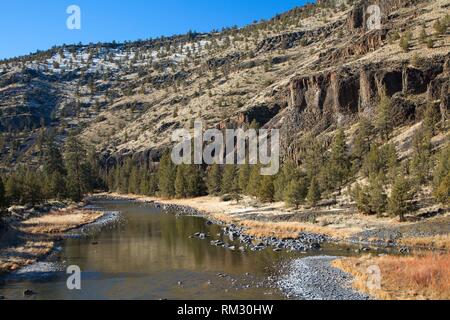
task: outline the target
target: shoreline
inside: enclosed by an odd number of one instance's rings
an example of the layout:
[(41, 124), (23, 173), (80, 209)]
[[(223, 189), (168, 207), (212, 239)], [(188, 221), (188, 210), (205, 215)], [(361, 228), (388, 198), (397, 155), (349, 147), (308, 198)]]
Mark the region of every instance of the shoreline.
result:
[[(432, 299), (446, 297), (450, 289), (437, 287), (436, 274), (448, 278), (450, 284), (450, 271), (448, 267), (450, 259), (450, 251), (440, 248), (434, 247), (432, 242), (426, 243), (426, 247), (410, 247), (406, 248), (402, 242), (385, 242), (375, 241), (378, 246), (397, 249), (394, 255), (379, 254), (375, 248), (365, 247), (358, 251), (359, 257), (327, 257), (294, 259), (290, 263), (288, 274), (281, 278), (280, 289), (289, 296), (301, 299), (305, 296), (311, 299), (327, 299), (327, 290), (333, 289), (337, 295), (330, 297), (334, 299), (352, 299), (356, 300), (379, 299), (383, 300), (412, 299)], [(177, 200), (165, 200), (153, 197), (145, 197), (133, 195), (99, 194), (93, 198), (102, 197), (109, 200), (124, 200), (154, 204), (167, 211), (176, 211), (176, 214), (198, 216), (223, 226), (229, 225), (233, 226), (232, 230), (239, 230), (246, 235), (245, 227), (239, 226), (239, 221), (234, 221), (222, 211), (211, 212), (214, 205), (209, 208), (203, 207), (212, 203), (200, 198), (204, 203), (198, 206), (187, 205), (199, 199)], [(373, 266), (380, 267), (382, 274), (382, 285), (380, 289), (375, 291), (366, 287), (370, 281), (370, 271)], [(315, 242), (317, 234), (311, 234), (313, 243), (318, 243), (320, 248), (321, 243), (331, 240), (336, 245), (358, 245), (365, 246), (368, 242), (349, 241), (345, 239), (324, 236), (323, 241)], [(290, 249), (284, 243), (280, 249), (276, 246), (284, 239), (276, 239), (272, 237), (266, 247), (273, 246), (276, 250)], [(424, 276), (430, 281), (420, 283), (415, 283), (416, 279)], [(409, 266), (411, 270), (405, 275), (403, 271), (404, 266)], [(437, 288), (429, 290), (430, 282)], [(300, 244), (305, 240), (311, 244), (311, 239), (301, 239)], [(426, 274), (417, 274), (417, 268), (419, 273), (424, 270)], [(404, 283), (404, 279), (410, 279), (408, 283)], [(225, 228), (226, 233), (231, 229)], [(305, 250), (301, 246), (298, 250)], [(375, 243), (370, 241), (371, 246)]]
[[(403, 254), (408, 254), (412, 251), (426, 251), (449, 252), (450, 248), (450, 234), (419, 237), (399, 237), (386, 226), (392, 221), (383, 221), (385, 229), (359, 230), (351, 225), (345, 228), (336, 228), (332, 226), (324, 226), (310, 223), (291, 221), (284, 221), (278, 218), (283, 215), (278, 213), (273, 216), (277, 221), (269, 221), (270, 216), (265, 213), (264, 217), (258, 216), (258, 211), (263, 212), (268, 212), (268, 205), (257, 209), (241, 204), (236, 204), (221, 201), (219, 197), (203, 197), (188, 199), (167, 199), (129, 194), (125, 195), (114, 193), (99, 193), (87, 197), (87, 201), (94, 199), (123, 200), (134, 201), (144, 203), (152, 203), (160, 206), (165, 211), (175, 211), (179, 214), (185, 215), (200, 216), (212, 221), (217, 224), (231, 226), (247, 236), (251, 236), (257, 239), (265, 239), (288, 240), (297, 239), (303, 234), (318, 238), (321, 242), (327, 242), (339, 245), (348, 245), (361, 246), (361, 252), (368, 252), (372, 249), (391, 249)], [(280, 208), (279, 204), (275, 204), (276, 210), (287, 215), (289, 211)], [(442, 218), (450, 223), (450, 214), (444, 214)], [(382, 235), (387, 235), (387, 239), (376, 237), (377, 232)], [(395, 227), (410, 226), (413, 224), (405, 225), (396, 222)], [(355, 215), (363, 219), (368, 217)]]
[(87, 226), (94, 225), (107, 217), (108, 213), (87, 209), (82, 206), (62, 208), (56, 211), (52, 210), (26, 219), (22, 221), (16, 221), (5, 230), (1, 237), (6, 238), (7, 245), (2, 246), (0, 253), (0, 276), (4, 276), (31, 267), (36, 264), (41, 263), (48, 257), (54, 253), (58, 243), (72, 232), (76, 230), (81, 230)]

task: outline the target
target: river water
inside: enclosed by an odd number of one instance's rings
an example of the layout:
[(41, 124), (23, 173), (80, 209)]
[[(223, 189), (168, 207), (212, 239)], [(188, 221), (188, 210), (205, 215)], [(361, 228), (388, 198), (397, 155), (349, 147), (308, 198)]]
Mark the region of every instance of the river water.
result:
[[(28, 289), (37, 293), (25, 299), (143, 299), (147, 300), (170, 299), (285, 299), (284, 295), (274, 286), (274, 282), (284, 262), (294, 258), (316, 255), (344, 256), (350, 254), (347, 249), (334, 246), (325, 246), (322, 250), (305, 254), (282, 252), (273, 252), (271, 248), (258, 252), (243, 252), (212, 246), (209, 241), (220, 239), (230, 244), (229, 239), (224, 239), (220, 226), (207, 224), (205, 219), (197, 217), (180, 217), (162, 212), (152, 205), (123, 201), (104, 201), (95, 204), (109, 211), (120, 211), (122, 215), (121, 222), (101, 227), (92, 227), (85, 231), (83, 236), (71, 237), (62, 241), (56, 253), (49, 258), (47, 263), (41, 264), (28, 272), (10, 275), (0, 280), (0, 295), (8, 299), (24, 299), (24, 290)], [(82, 272), (81, 279), (81, 290), (69, 290), (66, 284), (68, 276), (65, 272), (66, 268), (72, 265), (79, 266)], [(198, 232), (202, 232), (212, 236), (204, 240), (189, 237)]]

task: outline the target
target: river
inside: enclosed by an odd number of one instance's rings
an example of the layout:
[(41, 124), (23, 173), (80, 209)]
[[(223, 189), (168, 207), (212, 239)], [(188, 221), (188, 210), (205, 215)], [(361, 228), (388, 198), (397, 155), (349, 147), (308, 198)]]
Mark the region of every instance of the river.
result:
[[(105, 226), (88, 228), (83, 232), (83, 236), (72, 236), (61, 241), (56, 252), (36, 268), (0, 279), (0, 295), (8, 299), (24, 299), (24, 290), (31, 290), (37, 293), (25, 299), (61, 300), (70, 299), (140, 299), (151, 300), (168, 299), (172, 300), (181, 299), (285, 299), (284, 295), (274, 286), (274, 281), (279, 274), (282, 264), (291, 259), (315, 255), (326, 255), (341, 256), (348, 255), (349, 251), (345, 248), (328, 245), (317, 251), (305, 253), (274, 252), (271, 248), (257, 252), (248, 252), (235, 251), (210, 245), (210, 241), (219, 239), (229, 243), (229, 239), (224, 239), (220, 226), (207, 224), (205, 218), (181, 216), (164, 213), (153, 205), (122, 201), (102, 201), (94, 204), (108, 211), (120, 211), (122, 218), (120, 222)], [(81, 282), (81, 290), (68, 290), (66, 283), (68, 276), (65, 272), (67, 266), (78, 265), (82, 271)], [(202, 240), (191, 236), (198, 232), (206, 233), (212, 237)]]

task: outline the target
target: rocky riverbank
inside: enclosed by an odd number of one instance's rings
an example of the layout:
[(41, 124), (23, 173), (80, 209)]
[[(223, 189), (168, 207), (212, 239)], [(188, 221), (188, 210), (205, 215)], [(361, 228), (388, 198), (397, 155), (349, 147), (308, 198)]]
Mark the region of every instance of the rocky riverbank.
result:
[(289, 262), (283, 275), (278, 282), (279, 287), (288, 297), (303, 300), (369, 300), (369, 296), (358, 292), (351, 288), (353, 278), (351, 275), (331, 266), (331, 262), (338, 258), (337, 257), (317, 256), (298, 259)]
[[(344, 213), (335, 208), (329, 208), (329, 213), (323, 213), (329, 223), (324, 222), (319, 214), (315, 213), (315, 222), (300, 222), (294, 219), (292, 212), (283, 208), (282, 204), (256, 204), (248, 200), (239, 203), (225, 202), (217, 197), (204, 197), (192, 199), (183, 199), (163, 200), (158, 198), (130, 195), (112, 194), (96, 194), (92, 199), (124, 200), (155, 204), (165, 211), (180, 215), (202, 216), (216, 224), (231, 228), (231, 234), (235, 233), (234, 238), (239, 237), (245, 242), (259, 242), (259, 248), (272, 247), (276, 250), (288, 250), (303, 251), (318, 249), (323, 242), (354, 246), (359, 246), (359, 251), (364, 252), (372, 251), (380, 248), (395, 251), (402, 254), (408, 254), (415, 249), (438, 250), (448, 250), (450, 246), (450, 215), (445, 211), (439, 211), (438, 215), (430, 218), (402, 224), (392, 219), (369, 217), (350, 212)], [(249, 248), (258, 251), (258, 246)], [(300, 211), (294, 215), (301, 215)]]

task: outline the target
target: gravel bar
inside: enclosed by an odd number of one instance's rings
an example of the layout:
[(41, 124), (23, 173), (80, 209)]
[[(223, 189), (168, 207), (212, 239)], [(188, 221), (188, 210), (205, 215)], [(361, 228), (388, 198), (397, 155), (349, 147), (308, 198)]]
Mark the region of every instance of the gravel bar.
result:
[(356, 291), (351, 288), (352, 277), (348, 274), (331, 266), (331, 262), (338, 257), (320, 256), (315, 257), (308, 257), (294, 260), (289, 262), (286, 272), (279, 279), (278, 284), (282, 291), (290, 298), (302, 300), (369, 300), (370, 297)]

